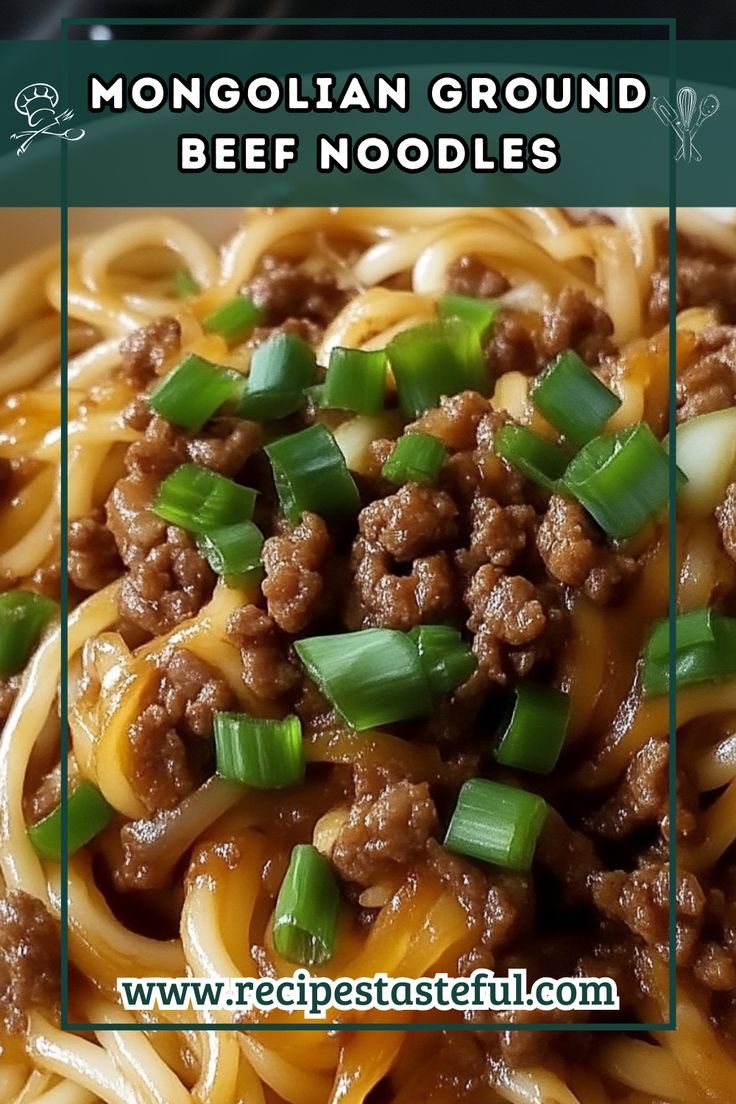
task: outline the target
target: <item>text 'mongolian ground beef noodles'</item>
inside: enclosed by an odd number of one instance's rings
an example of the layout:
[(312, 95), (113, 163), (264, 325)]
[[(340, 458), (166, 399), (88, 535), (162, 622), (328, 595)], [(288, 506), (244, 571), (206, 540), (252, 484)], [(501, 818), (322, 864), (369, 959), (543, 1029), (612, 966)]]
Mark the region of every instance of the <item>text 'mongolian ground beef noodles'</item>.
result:
[[(669, 381), (667, 232), (660, 211), (633, 210), (576, 219), (556, 209), (251, 210), (219, 254), (196, 231), (164, 214), (120, 225), (70, 248), (68, 460), (60, 455), (58, 353), (59, 261), (54, 251), (31, 258), (3, 276), (0, 548), (0, 865), (0, 1101), (348, 1104), (420, 1101), (671, 1104), (732, 1101), (736, 1057), (736, 229), (695, 211), (680, 212), (676, 287), (677, 579), (673, 661), (669, 628)], [(622, 1007), (607, 1019), (635, 1024), (668, 1020), (670, 878), (675, 892), (678, 1031), (655, 1035), (586, 1031), (606, 1018), (581, 1012), (472, 1014), (464, 1032), (249, 1032), (254, 1013), (240, 1014), (235, 1032), (60, 1033), (60, 747), (69, 773), (69, 1010), (72, 1022), (136, 1022), (115, 1000), (118, 976), (278, 976), (302, 966), (328, 976), (500, 973), (614, 978)], [(59, 471), (68, 467), (69, 719), (59, 723)], [(677, 676), (677, 789), (669, 795), (669, 685), (671, 660)], [(137, 1013), (140, 1022), (233, 1022), (229, 1013)], [(519, 1023), (580, 1026), (576, 1032), (512, 1030)], [(399, 1016), (374, 1011), (359, 1017), (389, 1024)]]

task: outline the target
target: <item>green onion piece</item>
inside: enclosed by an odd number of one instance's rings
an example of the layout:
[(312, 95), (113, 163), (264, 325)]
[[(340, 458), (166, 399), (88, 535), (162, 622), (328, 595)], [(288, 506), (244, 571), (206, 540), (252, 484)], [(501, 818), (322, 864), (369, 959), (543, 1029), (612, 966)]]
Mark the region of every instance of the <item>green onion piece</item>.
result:
[(434, 696), (439, 699), (450, 693), (467, 680), (475, 670), (476, 662), (469, 645), (463, 641), (459, 632), (451, 626), (441, 625), (422, 625), (414, 628), (407, 634), (416, 646), (427, 681)]
[(430, 713), (433, 701), (415, 643), (403, 632), (385, 629), (369, 629), (356, 632), (296, 640), (294, 647), (308, 674), (349, 725), (356, 730), (363, 730)]
[(199, 293), (199, 286), (188, 271), (181, 269), (175, 272), (172, 279), (172, 285), (174, 293), (179, 297), (184, 298), (195, 295)]
[(430, 435), (422, 433), (404, 434), (397, 440), (389, 457), (382, 468), (382, 476), (394, 484), (400, 485), (410, 481), (422, 484), (434, 484), (438, 478), (440, 470), (448, 452), (440, 440)]
[(408, 416), (415, 417), (438, 405), (441, 396), (455, 394), (465, 390), (474, 390), (486, 395), (489, 390), (489, 375), (484, 364), (481, 345), (477, 330), (468, 323), (456, 318), (448, 318), (420, 325), (400, 333), (387, 346), (387, 355), (395, 378), (400, 405)]
[(494, 448), (496, 453), (518, 470), (525, 476), (548, 490), (553, 491), (568, 467), (568, 456), (560, 445), (546, 439), (524, 426), (510, 424), (501, 427), (494, 435)]
[(274, 912), (273, 933), (274, 944), (279, 954), (288, 961), (308, 966), (322, 964), (332, 957), (335, 945), (340, 901), (338, 884), (329, 862), (312, 844), (300, 844), (293, 848), (289, 865), (278, 895)]
[(455, 294), (446, 294), (439, 300), (438, 307), (439, 318), (458, 318), (474, 327), (482, 341), (484, 339), (497, 317), (501, 309), (501, 304), (496, 300), (480, 298)]
[(16, 674), (24, 668), (48, 621), (58, 609), (57, 603), (36, 592), (19, 589), (13, 589), (0, 594), (0, 678)]
[(532, 401), (539, 411), (575, 446), (581, 447), (598, 434), (612, 415), (621, 405), (621, 400), (595, 376), (593, 372), (573, 350), (566, 350), (537, 377), (531, 392)]
[(360, 504), (358, 489), (347, 467), (342, 453), (329, 429), (321, 424), (316, 424), (295, 434), (283, 437), (265, 447), (272, 468), (275, 485), (283, 511), (291, 523), (296, 524), (304, 511), (311, 511), (327, 519), (337, 520), (357, 514)]
[(220, 777), (263, 790), (280, 789), (301, 783), (304, 776), (304, 759), (301, 723), (297, 716), (291, 715), (282, 720), (260, 718), (245, 714), (221, 712), (214, 715), (214, 729), (217, 773)]
[(149, 400), (151, 407), (169, 422), (179, 427), (193, 431), (200, 429), (205, 423), (236, 391), (241, 379), (238, 373), (213, 364), (194, 354), (189, 354), (161, 381), (151, 394)]
[(266, 317), (265, 312), (254, 304), (250, 298), (243, 296), (238, 296), (214, 311), (203, 320), (202, 325), (205, 331), (219, 334), (230, 343), (240, 340), (244, 337), (256, 326), (264, 322)]
[(614, 538), (626, 538), (637, 532), (663, 510), (668, 500), (669, 475), (667, 454), (646, 423), (642, 422), (611, 435), (595, 438), (586, 445), (571, 462), (564, 476), (564, 485), (582, 504), (608, 535)]
[[(716, 682), (736, 675), (736, 618), (711, 612), (707, 622), (705, 618), (697, 619), (688, 614), (680, 615), (675, 623), (676, 647), (674, 664), (677, 687), (707, 682)], [(663, 628), (660, 622), (655, 628), (645, 651), (642, 675), (642, 687), (644, 695), (651, 696), (667, 693), (670, 685), (670, 659), (669, 648), (663, 653)], [(710, 627), (710, 639), (707, 638), (707, 623)]]
[(316, 381), (316, 359), (310, 346), (295, 334), (279, 333), (258, 347), (253, 354), (246, 386), (236, 410), (237, 415), (255, 420), (279, 420), (301, 408), (306, 401), (304, 391)]
[(496, 760), (504, 765), (543, 774), (551, 773), (558, 760), (566, 737), (570, 710), (570, 696), (552, 687), (536, 685), (529, 683), (520, 683), (515, 690), (513, 706), (508, 724), (495, 751)]
[[(712, 643), (715, 639), (713, 624), (714, 612), (710, 607), (677, 615), (675, 620), (676, 647), (679, 651), (696, 645)], [(646, 650), (647, 657), (652, 660), (668, 659), (670, 649), (670, 618), (662, 618), (654, 626)]]
[(152, 508), (155, 513), (168, 522), (195, 533), (208, 533), (213, 530), (248, 520), (252, 515), (257, 491), (237, 484), (232, 480), (197, 464), (188, 463), (180, 466), (161, 483)]
[(499, 783), (477, 778), (468, 781), (463, 785), (444, 842), (445, 847), (454, 852), (484, 861), (509, 870), (526, 871), (531, 867), (538, 839), (548, 812), (547, 803), (536, 794)]
[[(68, 846), (68, 854), (73, 854), (96, 836), (107, 826), (113, 815), (113, 810), (95, 786), (90, 781), (81, 781), (70, 794), (67, 802)], [(27, 834), (37, 853), (46, 858), (60, 861), (62, 853), (62, 816), (60, 805), (50, 814), (37, 823), (28, 828)]]
[(347, 410), (368, 415), (378, 414), (384, 409), (386, 377), (386, 350), (365, 350), (337, 347), (332, 349), (325, 378), (321, 403), (325, 408)]
[(228, 586), (243, 586), (259, 583), (263, 576), (261, 553), (264, 541), (263, 535), (256, 525), (249, 519), (235, 524), (210, 530), (199, 538), (198, 545), (214, 572), (225, 580)]

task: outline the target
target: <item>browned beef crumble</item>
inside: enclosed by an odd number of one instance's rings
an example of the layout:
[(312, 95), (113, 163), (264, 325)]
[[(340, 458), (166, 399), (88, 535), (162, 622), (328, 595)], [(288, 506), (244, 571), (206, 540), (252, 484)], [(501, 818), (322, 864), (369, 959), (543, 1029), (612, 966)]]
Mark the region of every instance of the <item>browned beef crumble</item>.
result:
[(668, 770), (669, 766), (669, 745), (666, 739), (651, 737), (629, 763), (623, 779), (609, 797), (585, 822), (592, 831), (606, 838), (617, 839), (625, 838), (646, 825), (655, 824), (667, 814), (669, 802)]
[[(31, 824), (37, 823), (53, 812), (59, 807), (61, 800), (61, 764), (59, 763), (51, 771), (44, 775), (34, 790), (24, 799), (24, 811), (26, 823)], [(68, 758), (67, 775), (69, 790), (73, 789), (79, 776), (76, 760), (70, 754)]]
[(58, 1007), (60, 984), (60, 934), (58, 925), (41, 901), (21, 890), (0, 897), (0, 1023), (9, 1034), (21, 1034), (26, 1027), (28, 1013), (35, 1009), (52, 1012)]
[(679, 423), (697, 416), (733, 406), (736, 401), (736, 327), (716, 326), (698, 333), (695, 351), (683, 367), (679, 367), (676, 385), (677, 419)]
[(295, 693), (301, 678), (300, 672), (288, 657), (288, 644), (272, 617), (254, 605), (247, 605), (234, 612), (229, 618), (227, 628), (229, 638), (241, 651), (241, 672), (244, 684), (255, 697), (270, 702), (277, 701)]
[(69, 529), (68, 546), (68, 569), (70, 581), (80, 590), (94, 592), (103, 588), (119, 576), (122, 570), (122, 564), (112, 532), (104, 523), (104, 516), (101, 510), (91, 515), (71, 521)]
[(287, 260), (268, 255), (262, 259), (259, 271), (242, 290), (261, 309), (266, 313), (268, 325), (275, 326), (283, 323), (289, 319), (309, 319), (324, 326), (335, 316), (345, 300), (345, 292), (339, 287), (332, 272), (326, 270), (310, 271)]
[(536, 534), (537, 548), (550, 575), (565, 585), (582, 590), (595, 602), (605, 604), (614, 599), (622, 583), (629, 579), (637, 567), (634, 560), (607, 547), (586, 513), (578, 503), (558, 495), (552, 495), (546, 512)]
[(130, 780), (136, 794), (149, 811), (172, 809), (201, 780), (203, 762), (210, 756), (214, 712), (230, 710), (234, 700), (231, 691), (216, 669), (184, 648), (176, 648), (168, 655), (157, 682), (155, 696), (143, 709), (128, 731), (131, 762)]
[(181, 330), (179, 322), (174, 318), (165, 316), (130, 334), (121, 344), (121, 374), (131, 387), (138, 388), (146, 386), (162, 367), (167, 358), (180, 348)]
[(736, 483), (731, 483), (728, 488), (725, 497), (716, 510), (716, 515), (724, 549), (732, 559), (736, 562)]
[(305, 511), (299, 524), (282, 536), (274, 536), (265, 541), (262, 554), (265, 575), (262, 590), (267, 602), (269, 614), (280, 628), (290, 633), (297, 633), (304, 629), (318, 612), (324, 593), (323, 572), (331, 543), (326, 524), (319, 516)]
[[(718, 311), (723, 321), (736, 323), (736, 263), (714, 258), (678, 255), (676, 270), (676, 308), (678, 312), (693, 307), (709, 307)], [(669, 314), (670, 275), (668, 259), (664, 258), (652, 275), (649, 313), (653, 321), (662, 324), (666, 322)]]
[(501, 295), (511, 287), (510, 283), (502, 273), (495, 269), (487, 267), (478, 258), (471, 255), (462, 255), (451, 264), (447, 271), (447, 289), (453, 293), (478, 298), (494, 298)]
[(215, 583), (215, 576), (189, 534), (173, 525), (166, 528), (166, 538), (132, 566), (122, 582), (119, 597), (120, 617), (154, 635), (167, 631), (196, 614), (210, 597)]

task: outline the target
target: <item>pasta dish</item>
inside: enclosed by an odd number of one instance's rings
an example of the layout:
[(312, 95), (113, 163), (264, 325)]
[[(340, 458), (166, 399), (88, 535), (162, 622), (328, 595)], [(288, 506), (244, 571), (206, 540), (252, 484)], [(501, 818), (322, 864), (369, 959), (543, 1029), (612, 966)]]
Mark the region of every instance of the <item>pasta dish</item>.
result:
[[(549, 208), (247, 209), (223, 244), (163, 211), (69, 240), (66, 435), (61, 434), (61, 262), (57, 248), (27, 258), (0, 277), (0, 1104), (413, 1104), (418, 1101), (536, 1104), (730, 1104), (736, 1082), (736, 227), (695, 208), (678, 213), (676, 287), (670, 288), (666, 211), (634, 208), (587, 215)], [(538, 977), (613, 978), (622, 1002), (619, 1011), (331, 1011), (319, 1030), (298, 1012), (123, 1009), (117, 978), (280, 978), (302, 968), (328, 978), (467, 976), (522, 968)], [(674, 900), (677, 1031), (599, 1030), (613, 1024), (662, 1024), (670, 1018), (670, 882)], [(676, 468), (671, 476), (669, 293), (676, 300)], [(68, 1018), (76, 1030), (61, 1031), (60, 914), (68, 894)], [(61, 596), (68, 591), (67, 715), (61, 716)], [(670, 794), (670, 679), (676, 674), (677, 785)], [(61, 883), (61, 769), (67, 778), (68, 889)], [(676, 488), (676, 548), (670, 549), (670, 480)]]

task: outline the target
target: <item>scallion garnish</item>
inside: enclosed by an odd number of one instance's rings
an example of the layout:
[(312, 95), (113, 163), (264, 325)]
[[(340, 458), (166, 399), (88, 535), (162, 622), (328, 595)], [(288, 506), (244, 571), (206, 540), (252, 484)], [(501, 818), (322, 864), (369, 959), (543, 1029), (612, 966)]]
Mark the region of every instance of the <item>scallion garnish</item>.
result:
[[(89, 842), (105, 828), (113, 816), (113, 810), (99, 791), (91, 782), (85, 780), (79, 783), (69, 796), (67, 802), (68, 854), (72, 854)], [(59, 805), (52, 813), (27, 829), (28, 836), (36, 851), (43, 857), (59, 861), (62, 853), (62, 822), (61, 809)]]
[(301, 783), (304, 775), (304, 759), (301, 724), (297, 716), (291, 715), (281, 720), (254, 717), (248, 714), (220, 712), (214, 715), (214, 729), (217, 773), (223, 778), (259, 789), (280, 789)]
[(438, 313), (440, 318), (458, 318), (471, 325), (476, 329), (481, 340), (485, 338), (496, 319), (501, 309), (501, 304), (496, 300), (447, 293), (438, 301)]
[(265, 447), (272, 468), (275, 485), (283, 511), (290, 522), (297, 523), (305, 510), (316, 513), (327, 519), (336, 520), (354, 516), (360, 508), (360, 499), (357, 487), (346, 465), (345, 460), (331, 432), (323, 424), (316, 424), (297, 433), (283, 437)]
[(468, 679), (475, 669), (476, 663), (470, 647), (462, 638), (458, 630), (448, 625), (424, 625), (415, 627), (407, 633), (417, 648), (424, 672), (433, 695), (438, 699), (450, 693)]
[(447, 318), (420, 325), (400, 333), (387, 346), (387, 356), (395, 378), (400, 405), (409, 416), (416, 417), (438, 404), (442, 395), (453, 395), (467, 389), (488, 394), (489, 376), (484, 363), (480, 339), (474, 326), (457, 318)]
[(569, 457), (560, 445), (545, 438), (524, 426), (508, 424), (497, 430), (494, 436), (494, 450), (500, 456), (532, 481), (551, 491), (555, 489), (559, 480), (567, 469)]
[(663, 510), (668, 501), (669, 469), (667, 454), (646, 423), (642, 422), (624, 429), (612, 435), (595, 438), (583, 447), (567, 468), (563, 482), (568, 491), (574, 495), (608, 535), (614, 538), (626, 538), (637, 532)]
[(179, 269), (174, 274), (172, 280), (173, 291), (179, 297), (184, 298), (195, 295), (199, 293), (199, 286), (188, 271), (183, 269)]
[(404, 435), (397, 440), (388, 459), (382, 467), (382, 474), (384, 478), (397, 485), (401, 485), (407, 482), (415, 482), (428, 485), (436, 482), (447, 452), (446, 448), (438, 438), (422, 433), (413, 433)]
[(511, 870), (524, 871), (530, 869), (539, 836), (545, 821), (548, 809), (546, 802), (536, 794), (517, 788), (475, 777), (462, 786), (444, 843), (449, 850)]
[(331, 351), (320, 402), (326, 408), (347, 410), (368, 415), (378, 414), (383, 410), (385, 397), (386, 369), (386, 350), (369, 350), (335, 347)]
[(305, 389), (316, 382), (316, 361), (312, 349), (296, 334), (280, 333), (264, 342), (253, 353), (246, 385), (237, 407), (237, 412), (240, 416), (259, 421), (279, 420), (301, 408), (305, 402)]
[(235, 392), (241, 382), (240, 374), (214, 364), (194, 354), (188, 354), (157, 386), (149, 397), (150, 406), (162, 417), (176, 426), (193, 431), (199, 430)]
[(250, 519), (234, 524), (210, 530), (198, 538), (198, 546), (215, 573), (223, 578), (228, 586), (242, 587), (259, 583), (263, 576), (261, 553), (264, 541), (263, 534)]
[(558, 761), (566, 736), (570, 710), (569, 696), (555, 688), (523, 682), (516, 687), (514, 694), (514, 702), (506, 728), (495, 751), (496, 760), (504, 765), (543, 774), (550, 773)]
[(289, 865), (278, 895), (274, 912), (273, 931), (274, 944), (279, 954), (288, 961), (308, 966), (322, 964), (333, 956), (338, 920), (340, 899), (337, 880), (327, 859), (312, 844), (300, 844), (293, 848)]
[(566, 350), (537, 377), (531, 391), (531, 399), (539, 411), (575, 446), (581, 447), (598, 434), (611, 416), (621, 405), (621, 400), (595, 376), (591, 370), (573, 350)]
[[(710, 610), (700, 610), (678, 615), (675, 624), (676, 647), (674, 661), (676, 687), (706, 682), (716, 682), (736, 675), (736, 619)], [(643, 694), (652, 696), (667, 693), (670, 683), (669, 622), (661, 621), (654, 627), (643, 656), (642, 686)]]
[(54, 601), (38, 593), (21, 589), (13, 589), (0, 594), (0, 677), (12, 676), (22, 670), (26, 664), (46, 625), (59, 608)]
[(219, 334), (231, 344), (243, 338), (254, 328), (265, 321), (266, 316), (264, 311), (253, 303), (251, 299), (245, 296), (237, 296), (210, 314), (203, 320), (202, 325), (205, 331)]
[(376, 628), (349, 633), (302, 639), (294, 642), (294, 647), (308, 674), (348, 724), (354, 729), (363, 730), (427, 714), (432, 710), (433, 699), (417, 648), (407, 634), (394, 630)]
[(217, 529), (251, 519), (256, 497), (256, 491), (197, 464), (188, 463), (180, 466), (161, 483), (152, 508), (155, 513), (168, 522), (191, 532), (205, 534)]

